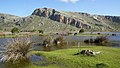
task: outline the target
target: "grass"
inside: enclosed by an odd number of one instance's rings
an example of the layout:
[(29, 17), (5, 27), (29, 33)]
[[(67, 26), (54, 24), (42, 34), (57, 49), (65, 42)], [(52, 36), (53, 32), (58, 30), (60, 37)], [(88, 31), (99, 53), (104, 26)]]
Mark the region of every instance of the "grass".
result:
[(3, 51), (1, 52), (2, 58), (0, 60), (4, 62), (10, 62), (8, 61), (12, 62), (21, 61), (19, 60), (28, 58), (28, 53), (30, 52), (32, 43), (28, 38), (24, 39), (21, 39), (21, 40), (17, 38), (18, 39), (14, 39), (10, 41), (8, 41), (8, 44), (2, 47)]
[(21, 34), (15, 35), (17, 34), (12, 34), (0, 35), (0, 38), (14, 38), (24, 36), (29, 36), (33, 35), (45, 36), (45, 34), (38, 34), (40, 33), (36, 34), (32, 34), (32, 32), (30, 35), (28, 34)]
[[(38, 63), (40, 62), (37, 63), (40, 64), (46, 63), (48, 65), (44, 66), (40, 66), (40, 68), (42, 67), (45, 68), (52, 68), (50, 67), (55, 68), (118, 68), (120, 67), (119, 63), (120, 65), (120, 54), (119, 56), (120, 49), (118, 48), (107, 47), (99, 46), (81, 46), (80, 48), (76, 48), (66, 49), (59, 50), (47, 52), (41, 51), (32, 51), (32, 53), (39, 55), (41, 55), (45, 57), (47, 59), (43, 62)], [(89, 56), (77, 55), (73, 55), (79, 51), (80, 51), (84, 49), (89, 49), (95, 51), (101, 51), (101, 54), (91, 57)], [(51, 66), (52, 65), (54, 66)]]

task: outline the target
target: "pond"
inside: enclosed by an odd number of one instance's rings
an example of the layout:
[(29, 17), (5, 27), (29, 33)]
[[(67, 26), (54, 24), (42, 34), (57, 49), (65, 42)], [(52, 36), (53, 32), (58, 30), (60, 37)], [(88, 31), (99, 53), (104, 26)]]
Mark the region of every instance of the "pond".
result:
[[(64, 46), (59, 46), (45, 47), (42, 45), (41, 45), (43, 41), (45, 38), (44, 36), (31, 36), (30, 39), (33, 43), (34, 41), (33, 48), (34, 50), (49, 51), (60, 49), (71, 48), (75, 48), (73, 47), (77, 48), (76, 47), (84, 46), (88, 45), (86, 46), (91, 45), (97, 45), (95, 44), (88, 44), (84, 43), (84, 40), (87, 39), (93, 38), (93, 39), (97, 37), (95, 36), (64, 36), (64, 37), (66, 44), (62, 45)], [(0, 68), (16, 68), (17, 67), (18, 68), (23, 66), (24, 67), (26, 66), (24, 65), (29, 66), (30, 64), (34, 64), (39, 65), (35, 63), (40, 62), (44, 60), (44, 57), (40, 56), (32, 55), (31, 57), (26, 60), (22, 61), (23, 64), (20, 63), (16, 64), (15, 63), (15, 67), (13, 64), (3, 64), (1, 61), (0, 66)], [(107, 36), (108, 40), (109, 38), (109, 42), (108, 46), (113, 47), (120, 47), (120, 42), (119, 44), (120, 40), (120, 36), (119, 35), (117, 36)], [(7, 40), (11, 40), (14, 38), (0, 38), (0, 45), (3, 45), (7, 43), (9, 41)], [(1, 47), (0, 50), (2, 50)], [(24, 37), (19, 37), (22, 38)], [(24, 62), (26, 63), (23, 63)], [(11, 66), (12, 65), (14, 66)]]
[[(59, 49), (69, 48), (74, 47), (80, 47), (81, 45), (84, 46), (88, 45), (86, 46), (91, 45), (97, 45), (95, 44), (88, 44), (84, 43), (84, 40), (92, 38), (93, 39), (97, 38), (97, 36), (64, 36), (64, 37), (66, 44), (63, 44), (66, 46), (55, 47), (57, 46), (47, 47), (47, 48), (40, 44), (44, 43), (43, 42), (45, 38), (44, 36), (31, 36), (30, 39), (34, 44), (33, 46), (34, 50), (49, 51)], [(120, 42), (119, 44), (120, 40), (120, 36), (119, 35), (117, 36), (107, 36), (108, 40), (109, 38), (108, 45), (109, 46), (116, 47), (120, 47)], [(9, 43), (7, 42), (11, 40), (14, 38), (0, 38), (0, 46), (3, 45), (5, 45), (7, 43)], [(55, 35), (53, 38), (56, 37)], [(21, 37), (19, 38), (24, 38), (22, 37)]]

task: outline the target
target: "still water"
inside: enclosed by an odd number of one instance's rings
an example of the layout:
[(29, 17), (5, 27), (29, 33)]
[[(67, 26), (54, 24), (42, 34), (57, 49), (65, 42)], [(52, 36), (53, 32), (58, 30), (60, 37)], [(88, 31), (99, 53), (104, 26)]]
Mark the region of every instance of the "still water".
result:
[[(43, 47), (45, 46), (41, 45), (43, 41), (45, 38), (44, 36), (31, 36), (30, 39), (34, 44), (33, 45), (33, 49), (36, 50), (48, 51), (60, 49), (71, 48), (76, 47), (80, 47), (82, 45), (83, 46), (94, 45), (96, 44), (87, 44), (83, 42), (86, 38), (87, 39), (93, 38), (93, 39), (97, 37), (95, 36), (64, 36), (64, 37), (66, 44), (59, 46), (55, 45), (57, 46), (47, 47)], [(32, 64), (39, 65), (35, 63), (38, 62), (45, 60), (44, 59), (44, 57), (40, 56), (32, 55), (31, 57), (25, 60), (20, 63), (16, 64), (10, 64), (12, 63), (8, 64), (2, 64), (4, 63), (0, 62), (0, 68), (19, 68), (30, 67), (28, 66)], [(109, 42), (108, 46), (113, 47), (120, 47), (120, 42), (119, 44), (120, 40), (120, 36), (107, 36), (108, 40), (109, 38)], [(13, 39), (14, 38), (0, 38), (0, 46), (4, 45), (9, 42), (8, 41), (9, 39), (9, 41)]]

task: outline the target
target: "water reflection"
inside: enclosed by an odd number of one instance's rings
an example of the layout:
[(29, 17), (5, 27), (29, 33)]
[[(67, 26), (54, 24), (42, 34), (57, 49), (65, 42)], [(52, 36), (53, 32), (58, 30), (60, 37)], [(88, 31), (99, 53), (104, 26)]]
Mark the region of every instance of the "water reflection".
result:
[(28, 58), (25, 58), (15, 62), (11, 62), (11, 61), (5, 63), (1, 62), (0, 63), (0, 68), (29, 68), (32, 64), (36, 64), (35, 63), (44, 61), (44, 58), (41, 56), (33, 55)]
[[(62, 43), (56, 45), (56, 44), (49, 45), (51, 46), (46, 47), (42, 45), (44, 43), (42, 43), (44, 39), (44, 36), (32, 36), (30, 37), (31, 41), (33, 41), (35, 44), (32, 45), (33, 49), (35, 50), (50, 51), (59, 49), (74, 48), (75, 47), (76, 48), (77, 47), (84, 46), (88, 45), (86, 46), (91, 45), (97, 45), (95, 44), (90, 44), (92, 43), (87, 44), (83, 42), (85, 39), (96, 38), (95, 36), (64, 36), (65, 40), (65, 41), (66, 42)], [(3, 64), (1, 61), (0, 65), (0, 68), (30, 68), (28, 67), (32, 64), (36, 64), (37, 62), (44, 61), (44, 58), (40, 56), (33, 55), (29, 58), (25, 58), (27, 59), (21, 60), (20, 62), (14, 63), (10, 62)], [(109, 44), (106, 44), (113, 47), (120, 47), (120, 42), (119, 44), (120, 40), (120, 36), (108, 36), (109, 42)], [(7, 40), (13, 39), (11, 38), (0, 38), (0, 45), (2, 45), (7, 42)]]
[(1, 62), (0, 68), (24, 68), (29, 67), (30, 63), (29, 59), (25, 58), (27, 59), (23, 59), (19, 61), (15, 62), (10, 62), (10, 61), (5, 63)]

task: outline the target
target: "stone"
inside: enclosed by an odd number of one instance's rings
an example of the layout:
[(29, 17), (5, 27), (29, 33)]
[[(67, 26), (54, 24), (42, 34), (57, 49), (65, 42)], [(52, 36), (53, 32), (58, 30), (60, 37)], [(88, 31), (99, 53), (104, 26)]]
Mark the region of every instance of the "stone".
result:
[(56, 9), (45, 8), (41, 8), (43, 9), (39, 8), (35, 10), (32, 14), (33, 15), (42, 16), (43, 17), (47, 17), (55, 21), (57, 21), (65, 24), (69, 24), (78, 28), (83, 28), (81, 27), (88, 29), (92, 28), (91, 27), (90, 25), (86, 24), (85, 25), (85, 21), (81, 19), (76, 19), (73, 17), (68, 17), (65, 15), (59, 13), (61, 12), (54, 10)]

